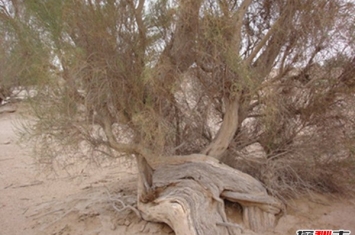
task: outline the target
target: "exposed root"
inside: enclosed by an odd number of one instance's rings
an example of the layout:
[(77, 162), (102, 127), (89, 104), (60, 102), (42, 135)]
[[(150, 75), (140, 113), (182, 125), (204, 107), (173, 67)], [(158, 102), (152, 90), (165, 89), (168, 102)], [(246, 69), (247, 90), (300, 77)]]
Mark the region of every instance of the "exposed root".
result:
[[(132, 210), (138, 217), (142, 219), (142, 215), (141, 214), (138, 210), (138, 209), (130, 205), (128, 205), (125, 203), (120, 199), (116, 197), (112, 197), (112, 196), (108, 190), (106, 187), (106, 192), (109, 198), (109, 201), (114, 209), (118, 212), (121, 212), (128, 209)], [(118, 208), (116, 205), (116, 203), (119, 203), (121, 208)]]

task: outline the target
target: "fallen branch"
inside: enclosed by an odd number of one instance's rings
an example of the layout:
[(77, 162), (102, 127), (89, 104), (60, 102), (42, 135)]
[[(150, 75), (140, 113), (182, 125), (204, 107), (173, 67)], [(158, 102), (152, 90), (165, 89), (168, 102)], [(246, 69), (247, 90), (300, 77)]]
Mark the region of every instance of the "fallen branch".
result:
[(75, 211), (74, 208), (66, 212), (57, 219), (46, 225), (45, 227), (40, 230), (44, 231), (45, 230), (54, 224), (61, 220), (66, 216), (72, 212)]
[[(112, 206), (116, 211), (120, 213), (121, 212), (128, 209), (132, 210), (141, 220), (142, 218), (142, 217), (139, 211), (134, 207), (130, 205), (128, 205), (121, 200), (122, 199), (116, 198), (112, 198), (111, 194), (110, 193), (106, 187), (106, 192), (109, 197), (109, 201), (110, 201)], [(122, 208), (121, 209), (116, 206), (115, 203), (116, 202), (120, 203)]]
[(35, 181), (35, 182), (28, 184), (21, 185), (12, 187), (13, 188), (19, 188), (28, 187), (35, 186), (45, 183), (42, 181)]

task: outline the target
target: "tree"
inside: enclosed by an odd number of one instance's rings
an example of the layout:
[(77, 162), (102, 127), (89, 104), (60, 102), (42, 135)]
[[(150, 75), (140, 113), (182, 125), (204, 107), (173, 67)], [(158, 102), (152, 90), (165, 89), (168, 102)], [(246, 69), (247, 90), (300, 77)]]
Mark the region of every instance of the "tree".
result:
[(0, 10), (1, 8), (0, 21), (0, 68), (1, 72), (0, 77), (0, 102), (6, 98), (16, 94), (15, 90), (19, 91), (23, 88), (27, 88), (31, 86), (40, 83), (47, 75), (48, 71), (44, 66), (48, 65), (48, 55), (44, 49), (40, 39), (39, 34), (36, 30), (33, 25), (23, 23), (28, 22), (31, 17), (27, 13), (24, 8), (15, 1), (13, 3), (6, 1), (1, 1)]
[[(344, 109), (354, 89), (353, 38), (354, 4), (342, 0), (260, 1), (198, 0), (160, 1), (128, 0), (92, 0), (84, 1), (62, 0), (2, 1), (1, 16), (8, 27), (4, 33), (15, 32), (11, 42), (18, 46), (18, 50), (2, 49), (32, 64), (19, 64), (29, 73), (17, 75), (35, 81), (39, 93), (32, 101), (36, 121), (31, 132), (44, 159), (50, 161), (64, 154), (77, 154), (78, 147), (89, 148), (95, 152), (114, 157), (128, 155), (136, 158), (139, 170), (138, 207), (143, 219), (167, 223), (178, 234), (232, 234), (238, 232), (237, 226), (229, 222), (223, 206), (225, 200), (241, 204), (245, 226), (256, 231), (272, 227), (284, 208), (280, 186), (298, 187), (300, 181), (303, 188), (327, 185), (317, 182), (325, 176), (317, 173), (303, 182), (301, 172), (316, 165), (330, 162), (323, 159), (329, 155), (328, 149), (347, 155), (344, 161), (354, 156), (350, 148), (354, 134), (348, 112)], [(242, 149), (256, 143), (262, 147), (265, 157), (252, 168), (244, 167), (255, 159), (234, 159)], [(222, 163), (233, 165), (236, 161), (243, 162), (239, 167), (250, 175)], [(339, 162), (332, 158), (331, 163)]]

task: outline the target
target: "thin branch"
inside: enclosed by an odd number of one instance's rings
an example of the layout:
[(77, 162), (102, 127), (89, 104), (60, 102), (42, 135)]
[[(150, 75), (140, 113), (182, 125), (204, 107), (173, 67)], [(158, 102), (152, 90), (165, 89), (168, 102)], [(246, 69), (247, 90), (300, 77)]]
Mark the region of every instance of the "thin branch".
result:
[[(108, 187), (105, 187), (107, 195), (108, 195), (110, 201), (112, 206), (116, 211), (120, 213), (121, 212), (128, 209), (132, 210), (141, 220), (142, 218), (142, 217), (139, 211), (134, 207), (130, 205), (125, 204), (122, 200), (117, 198), (113, 198), (107, 188)], [(117, 202), (121, 204), (121, 208), (118, 208), (115, 204), (115, 202)]]
[[(144, 55), (144, 53), (146, 49), (146, 31), (147, 31), (143, 21), (143, 13), (145, 0), (139, 0), (137, 8), (135, 8), (133, 0), (129, 1), (129, 4), (132, 9), (133, 10), (136, 21), (138, 27), (139, 35), (141, 43), (140, 48), (139, 46), (141, 54), (138, 56), (143, 57)], [(143, 63), (143, 58), (139, 58), (142, 60), (141, 62)]]
[(267, 33), (254, 49), (245, 61), (245, 65), (249, 67), (252, 63), (257, 54), (259, 53), (261, 49), (265, 46), (267, 42), (270, 38), (275, 32), (279, 27), (281, 20), (284, 17), (280, 16), (276, 22), (275, 22)]
[(241, 34), (244, 16), (246, 13), (249, 6), (251, 5), (252, 1), (253, 0), (244, 0), (243, 2), (233, 16), (233, 17), (235, 20), (235, 29), (234, 38), (232, 43), (234, 44), (236, 49), (239, 49), (241, 44)]
[(146, 148), (141, 145), (132, 143), (128, 144), (120, 143), (117, 140), (112, 131), (112, 121), (110, 117), (110, 115), (106, 109), (107, 108), (103, 108), (101, 111), (101, 115), (102, 125), (103, 129), (108, 141), (109, 146), (119, 152), (122, 152), (134, 154), (139, 154), (145, 157), (145, 158), (152, 159), (154, 158), (153, 154)]

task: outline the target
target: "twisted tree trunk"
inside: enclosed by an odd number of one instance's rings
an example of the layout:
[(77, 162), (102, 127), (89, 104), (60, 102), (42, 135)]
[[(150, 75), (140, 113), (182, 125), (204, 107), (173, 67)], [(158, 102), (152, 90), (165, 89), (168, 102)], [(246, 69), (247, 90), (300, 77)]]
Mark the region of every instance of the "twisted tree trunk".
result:
[[(238, 118), (239, 112), (239, 95), (226, 98), (226, 110), (223, 122), (214, 140), (203, 150), (203, 154), (196, 154), (184, 156), (174, 156), (162, 158), (157, 156), (138, 157), (139, 174), (138, 197), (138, 208), (142, 213), (143, 218), (150, 221), (163, 222), (169, 225), (177, 235), (209, 235), (240, 234), (243, 227), (259, 232), (274, 227), (276, 216), (282, 212), (283, 206), (281, 202), (268, 195), (267, 191), (259, 181), (249, 175), (223, 164), (218, 160), (228, 147), (240, 123)], [(225, 200), (237, 203), (243, 207), (243, 225), (232, 224), (227, 217), (224, 204)]]
[[(275, 216), (282, 211), (282, 203), (267, 194), (266, 190), (259, 181), (248, 175), (218, 162), (228, 147), (241, 123), (239, 118), (240, 114), (241, 91), (234, 89), (232, 83), (226, 86), (227, 92), (224, 96), (225, 113), (221, 127), (213, 141), (202, 150), (202, 154), (196, 154), (185, 156), (174, 156), (162, 158), (161, 156), (148, 156), (138, 150), (137, 159), (139, 170), (138, 201), (137, 205), (145, 220), (166, 223), (174, 230), (177, 235), (197, 235), (240, 234), (242, 226), (229, 222), (225, 210), (224, 200), (226, 200), (240, 204), (243, 208), (243, 218), (245, 227), (255, 231), (260, 231), (274, 226)], [(197, 60), (194, 47), (199, 27), (199, 14), (202, 1), (198, 0), (181, 0), (176, 29), (170, 44), (163, 50), (161, 68), (156, 68), (160, 72), (158, 78), (168, 84), (167, 86), (171, 85), (170, 78), (174, 78), (173, 73), (182, 74)], [(234, 32), (232, 39), (226, 41), (232, 50), (238, 50), (241, 39), (239, 35), (242, 25), (242, 19), (252, 1), (244, 0), (240, 7), (232, 17), (236, 26), (232, 31)], [(165, 87), (165, 90), (170, 90), (170, 87)]]
[[(178, 156), (167, 158), (167, 162), (153, 170), (143, 158), (139, 158), (138, 163), (140, 169), (143, 174), (140, 174), (138, 196), (138, 208), (142, 213), (143, 218), (150, 221), (163, 222), (167, 224), (174, 230), (177, 235), (240, 234), (242, 227), (248, 228), (254, 231), (261, 231), (273, 227), (275, 222), (275, 216), (282, 212), (283, 206), (278, 200), (268, 195), (265, 189), (259, 181), (248, 175), (221, 163), (214, 158), (199, 154), (184, 156)], [(234, 224), (229, 221), (225, 212), (224, 200), (226, 200), (238, 203), (243, 207), (243, 217), (244, 225), (240, 225)]]

